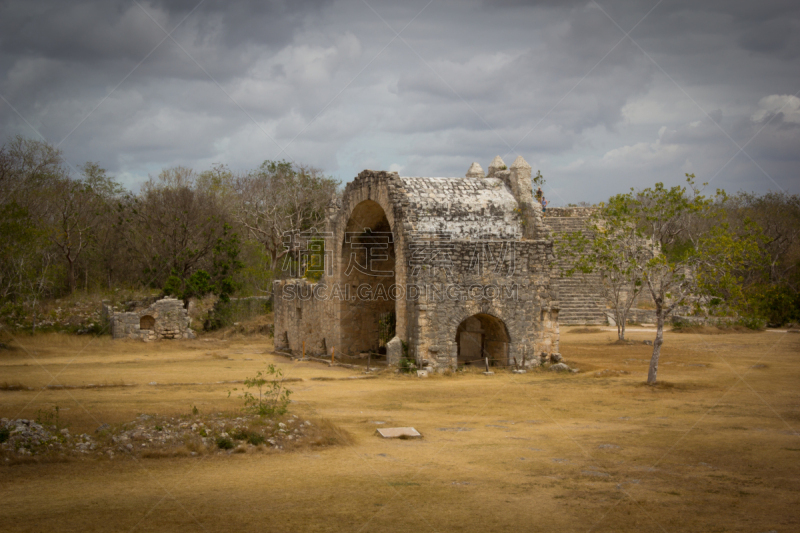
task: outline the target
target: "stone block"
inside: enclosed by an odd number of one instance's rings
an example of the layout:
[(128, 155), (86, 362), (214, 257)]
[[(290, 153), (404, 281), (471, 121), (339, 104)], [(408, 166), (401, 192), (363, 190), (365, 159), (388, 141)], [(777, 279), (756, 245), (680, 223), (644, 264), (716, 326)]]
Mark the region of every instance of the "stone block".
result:
[(377, 434), (384, 438), (401, 438), (405, 439), (414, 438), (421, 438), (422, 436), (414, 427), (399, 427), (397, 428), (380, 428), (376, 430)]
[(392, 365), (399, 365), (400, 361), (403, 356), (403, 352), (402, 343), (399, 337), (395, 336), (387, 343), (386, 347), (387, 357), (387, 364)]

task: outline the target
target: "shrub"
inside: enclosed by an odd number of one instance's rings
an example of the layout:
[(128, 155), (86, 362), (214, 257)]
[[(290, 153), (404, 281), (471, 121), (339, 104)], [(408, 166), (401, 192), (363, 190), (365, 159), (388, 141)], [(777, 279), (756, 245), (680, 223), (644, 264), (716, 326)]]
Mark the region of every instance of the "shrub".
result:
[(234, 439), (246, 441), (250, 444), (256, 446), (265, 442), (265, 437), (259, 433), (255, 431), (246, 429), (239, 429), (231, 435)]
[(764, 318), (770, 325), (777, 326), (781, 326), (787, 323), (800, 319), (800, 292), (794, 290), (787, 284), (782, 285), (762, 286), (757, 291), (754, 299), (757, 314)]
[(404, 357), (400, 359), (399, 368), (400, 372), (406, 373), (410, 373), (416, 371), (416, 366), (414, 362), (408, 358)]
[(217, 438), (216, 443), (219, 449), (228, 450), (234, 448), (234, 442), (229, 438), (221, 436)]
[(59, 429), (61, 428), (60, 421), (59, 417), (60, 409), (56, 404), (52, 410), (48, 410), (42, 409), (37, 410), (35, 421), (39, 424), (43, 426), (55, 426)]
[[(290, 399), (291, 391), (283, 386), (282, 371), (271, 363), (263, 372), (259, 371), (255, 377), (245, 379), (241, 397), (245, 405), (244, 410), (261, 416), (268, 416), (281, 415), (287, 412)], [(245, 389), (257, 389), (257, 395), (250, 391)], [(232, 391), (238, 391), (235, 387)], [(229, 398), (232, 390), (228, 394)]]
[(766, 320), (760, 317), (740, 317), (735, 323), (736, 325), (740, 325), (752, 330), (763, 330), (766, 326)]

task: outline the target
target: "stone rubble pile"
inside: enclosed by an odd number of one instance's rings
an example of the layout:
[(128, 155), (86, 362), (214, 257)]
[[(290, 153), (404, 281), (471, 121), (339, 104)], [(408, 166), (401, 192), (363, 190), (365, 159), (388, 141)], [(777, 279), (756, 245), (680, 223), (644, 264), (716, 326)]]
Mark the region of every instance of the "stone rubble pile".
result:
[(58, 430), (55, 425), (46, 428), (33, 420), (22, 419), (10, 420), (3, 417), (0, 421), (0, 450), (5, 456), (9, 453), (24, 456), (39, 455), (47, 453), (68, 453), (72, 451), (80, 453), (88, 453), (95, 449), (95, 441), (88, 435), (84, 434), (72, 436), (67, 428)]
[[(57, 307), (36, 316), (36, 328), (72, 329), (79, 334), (91, 333), (102, 329), (102, 323), (101, 310), (95, 302), (89, 301), (76, 301), (64, 302), (56, 300)], [(16, 329), (30, 329), (33, 324), (34, 313), (26, 308), (24, 317), (18, 317), (17, 321), (13, 324)]]
[(36, 456), (81, 457), (91, 456), (112, 458), (127, 455), (143, 456), (170, 455), (196, 455), (215, 452), (224, 453), (244, 452), (258, 447), (282, 450), (288, 445), (301, 444), (314, 438), (314, 425), (293, 415), (280, 421), (264, 419), (251, 415), (246, 415), (234, 418), (219, 415), (212, 417), (156, 417), (149, 415), (142, 415), (133, 422), (116, 426), (102, 424), (93, 435), (81, 434), (72, 435), (67, 428), (47, 427), (32, 420), (0, 418), (0, 456), (7, 462), (15, 457)]

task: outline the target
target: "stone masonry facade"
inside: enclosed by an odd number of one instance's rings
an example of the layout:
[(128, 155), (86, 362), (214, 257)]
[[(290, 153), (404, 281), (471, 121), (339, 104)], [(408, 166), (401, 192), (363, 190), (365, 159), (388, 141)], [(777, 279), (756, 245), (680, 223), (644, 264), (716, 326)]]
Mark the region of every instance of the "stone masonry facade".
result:
[[(464, 178), (402, 177), (393, 172), (365, 170), (347, 185), (340, 201), (328, 207), (325, 231), (313, 238), (291, 240), (292, 249), (307, 275), (274, 282), (275, 349), (299, 354), (305, 345), (306, 355), (355, 354), (382, 351), (390, 364), (399, 364), (402, 357), (414, 361), (417, 366), (439, 371), (472, 364), (529, 367), (559, 358), (559, 289), (552, 279), (553, 242), (539, 204), (533, 200), (530, 166), (519, 156), (509, 168), (498, 156), (490, 163), (487, 174), (474, 162)], [(307, 276), (314, 269), (319, 276)]]
[(113, 307), (103, 305), (103, 312), (110, 323), (111, 334), (114, 339), (128, 338), (149, 341), (164, 339), (191, 339), (196, 336), (190, 327), (190, 319), (188, 313), (181, 300), (170, 298), (164, 298), (143, 309), (130, 312), (116, 312)]

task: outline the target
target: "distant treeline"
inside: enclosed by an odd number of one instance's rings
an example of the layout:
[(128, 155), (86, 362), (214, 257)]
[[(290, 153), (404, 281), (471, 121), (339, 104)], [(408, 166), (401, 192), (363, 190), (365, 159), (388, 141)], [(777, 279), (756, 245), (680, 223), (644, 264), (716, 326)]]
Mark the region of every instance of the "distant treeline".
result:
[(338, 183), (315, 168), (283, 161), (267, 161), (251, 171), (235, 173), (223, 164), (200, 172), (182, 166), (165, 169), (145, 183), (138, 195), (127, 190), (96, 163), (89, 162), (76, 169), (68, 165), (59, 150), (44, 142), (16, 136), (0, 147), (0, 319), (7, 321), (31, 313), (41, 301), (71, 294), (78, 289), (93, 292), (117, 289), (150, 288), (184, 299), (213, 292), (224, 299), (232, 295), (268, 295), (276, 267), (287, 252), (284, 239), (286, 232), (321, 229), (326, 207), (338, 193)]
[[(0, 147), (0, 321), (32, 313), (42, 301), (70, 294), (77, 290), (94, 291), (145, 288), (186, 299), (211, 293), (226, 299), (230, 296), (269, 295), (272, 282), (285, 260), (294, 260), (286, 245), (286, 232), (322, 230), (327, 205), (339, 195), (337, 182), (313, 167), (282, 161), (266, 161), (256, 169), (236, 173), (221, 164), (200, 172), (184, 167), (167, 168), (148, 180), (137, 195), (127, 190), (96, 163), (89, 162), (76, 169), (67, 165), (60, 151), (45, 142), (16, 136)], [(764, 238), (759, 241), (765, 259), (738, 273), (737, 280), (748, 300), (747, 311), (777, 325), (800, 320), (800, 197), (780, 191), (759, 195), (743, 193), (727, 197), (724, 204), (731, 231), (752, 231), (755, 226)]]

